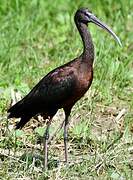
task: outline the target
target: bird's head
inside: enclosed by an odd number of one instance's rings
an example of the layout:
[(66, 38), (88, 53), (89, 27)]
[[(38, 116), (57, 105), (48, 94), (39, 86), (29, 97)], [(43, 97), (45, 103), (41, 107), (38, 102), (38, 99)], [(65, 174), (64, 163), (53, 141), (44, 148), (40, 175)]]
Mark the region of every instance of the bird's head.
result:
[(87, 24), (91, 22), (95, 24), (109, 32), (115, 39), (119, 44), (120, 46), (122, 45), (120, 41), (120, 40), (116, 35), (107, 25), (102, 22), (90, 11), (86, 8), (82, 8), (78, 9), (76, 13), (74, 18), (76, 23), (82, 23), (87, 25)]

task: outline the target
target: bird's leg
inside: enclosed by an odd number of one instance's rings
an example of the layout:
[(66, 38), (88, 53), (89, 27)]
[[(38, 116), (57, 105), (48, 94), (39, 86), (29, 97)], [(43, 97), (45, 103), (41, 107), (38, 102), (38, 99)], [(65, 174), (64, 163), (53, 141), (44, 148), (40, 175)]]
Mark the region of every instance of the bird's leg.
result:
[(44, 168), (47, 169), (48, 155), (48, 144), (49, 134), (49, 130), (52, 118), (50, 118), (47, 124), (47, 125), (44, 135)]
[(65, 111), (65, 117), (64, 130), (64, 142), (65, 156), (65, 162), (68, 163), (68, 128), (69, 120), (70, 110), (68, 111), (69, 110)]
[(69, 119), (65, 120), (64, 131), (64, 141), (65, 155), (65, 162), (68, 163), (68, 148), (67, 143), (68, 145), (67, 141), (68, 143), (68, 136), (67, 132), (68, 128), (68, 120)]

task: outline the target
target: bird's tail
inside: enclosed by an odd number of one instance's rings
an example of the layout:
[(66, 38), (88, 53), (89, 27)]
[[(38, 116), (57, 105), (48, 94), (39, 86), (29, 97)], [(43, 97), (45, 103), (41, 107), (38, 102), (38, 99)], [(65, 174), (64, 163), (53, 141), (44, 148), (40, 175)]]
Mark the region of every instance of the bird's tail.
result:
[(15, 129), (22, 129), (25, 124), (30, 120), (31, 116), (22, 116), (21, 119), (16, 125)]
[(8, 118), (13, 118), (13, 117), (17, 118), (21, 117), (24, 113), (24, 104), (23, 99), (21, 100), (14, 105), (10, 108), (9, 108), (7, 112), (9, 113)]
[(32, 116), (32, 115), (28, 113), (30, 112), (27, 112), (26, 104), (24, 103), (24, 99), (21, 100), (11, 107), (8, 111), (9, 115), (8, 114), (8, 118), (21, 118), (20, 123), (19, 121), (16, 125), (16, 129), (21, 129), (29, 120)]

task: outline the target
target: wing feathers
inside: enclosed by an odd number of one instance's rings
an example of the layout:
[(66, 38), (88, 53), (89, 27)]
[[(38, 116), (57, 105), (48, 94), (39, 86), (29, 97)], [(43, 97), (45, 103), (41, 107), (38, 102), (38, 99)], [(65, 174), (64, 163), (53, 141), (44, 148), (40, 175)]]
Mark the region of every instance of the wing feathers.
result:
[(57, 69), (57, 70), (50, 73), (46, 76), (31, 90), (29, 94), (24, 97), (24, 98), (9, 109), (8, 112), (10, 112), (9, 117), (9, 118), (14, 117), (18, 118), (19, 117), (25, 117), (29, 115), (35, 115), (42, 112), (50, 112), (51, 110), (50, 108), (54, 109), (59, 109), (62, 103), (63, 102), (72, 96), (74, 91), (75, 85), (75, 77), (73, 72), (71, 70), (71, 72), (61, 69)]

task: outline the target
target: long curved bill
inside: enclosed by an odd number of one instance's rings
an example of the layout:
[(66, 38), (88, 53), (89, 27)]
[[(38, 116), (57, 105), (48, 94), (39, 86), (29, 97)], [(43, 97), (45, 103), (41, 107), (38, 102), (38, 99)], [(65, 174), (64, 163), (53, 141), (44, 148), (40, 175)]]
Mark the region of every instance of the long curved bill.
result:
[(105, 24), (100, 21), (97, 17), (92, 14), (89, 13), (88, 16), (89, 14), (89, 18), (91, 22), (106, 30), (110, 33), (119, 44), (121, 46), (122, 46), (121, 42), (117, 35)]

